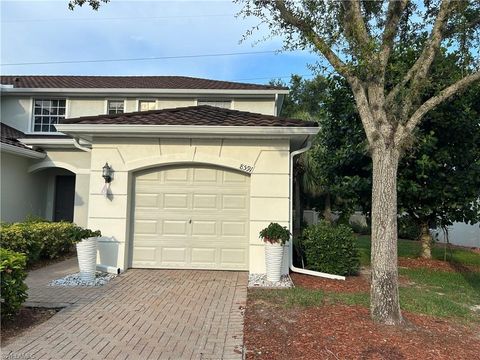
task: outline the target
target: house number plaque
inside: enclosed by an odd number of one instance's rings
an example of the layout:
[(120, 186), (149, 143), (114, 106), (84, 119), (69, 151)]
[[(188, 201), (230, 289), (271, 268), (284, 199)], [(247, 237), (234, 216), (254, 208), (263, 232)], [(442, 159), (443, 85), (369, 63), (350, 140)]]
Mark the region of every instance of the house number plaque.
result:
[(239, 169), (243, 171), (248, 173), (252, 173), (253, 169), (254, 169), (253, 166), (251, 166), (244, 164), (240, 164), (240, 165)]

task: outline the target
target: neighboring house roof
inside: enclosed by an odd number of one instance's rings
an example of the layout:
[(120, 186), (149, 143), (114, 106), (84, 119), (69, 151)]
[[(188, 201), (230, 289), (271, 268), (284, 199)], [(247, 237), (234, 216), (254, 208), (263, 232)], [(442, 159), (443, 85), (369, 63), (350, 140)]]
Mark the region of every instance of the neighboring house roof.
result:
[(45, 155), (40, 151), (35, 151), (21, 143), (18, 139), (25, 137), (24, 133), (18, 130), (3, 123), (0, 123), (0, 137), (1, 149), (14, 154), (34, 158), (39, 158)]
[(5, 85), (13, 85), (14, 88), (70, 88), (97, 89), (101, 88), (112, 89), (182, 89), (225, 90), (286, 90), (287, 88), (279, 86), (264, 85), (205, 79), (181, 76), (19, 76), (11, 75), (0, 77), (0, 84)]
[(205, 105), (188, 107), (127, 113), (111, 115), (101, 115), (66, 119), (62, 120), (62, 124), (93, 124), (116, 125), (161, 125), (192, 126), (245, 126), (286, 127), (318, 127), (318, 123), (298, 120), (242, 111), (227, 109)]
[(0, 123), (1, 128), (0, 129), (1, 133), (0, 134), (0, 139), (1, 143), (16, 146), (21, 148), (30, 149), (18, 141), (19, 137), (20, 138), (26, 137), (24, 133), (18, 130), (3, 123)]

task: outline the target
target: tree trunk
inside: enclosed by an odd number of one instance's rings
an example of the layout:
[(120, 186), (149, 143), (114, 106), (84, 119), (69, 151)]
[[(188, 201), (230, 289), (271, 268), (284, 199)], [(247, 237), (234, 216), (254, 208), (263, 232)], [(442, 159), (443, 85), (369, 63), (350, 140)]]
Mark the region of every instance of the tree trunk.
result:
[(432, 239), (433, 241), (429, 228), (428, 223), (425, 222), (421, 224), (421, 233), (420, 237), (422, 248), (421, 257), (425, 259), (431, 259), (431, 251)]
[(303, 216), (301, 196), (301, 188), (299, 176), (298, 175), (294, 181), (294, 202), (295, 212), (293, 228), (294, 228), (293, 233), (294, 237), (300, 235), (301, 231), (301, 225), (303, 220)]
[(332, 222), (333, 224), (333, 215), (331, 209), (331, 198), (330, 193), (327, 192), (325, 195), (323, 216), (325, 221), (331, 224)]
[(371, 277), (371, 315), (374, 321), (389, 325), (397, 325), (402, 323), (402, 319), (399, 302), (397, 256), (397, 173), (399, 158), (398, 150), (382, 146), (377, 146), (372, 150), (373, 172), (372, 201), (372, 222)]

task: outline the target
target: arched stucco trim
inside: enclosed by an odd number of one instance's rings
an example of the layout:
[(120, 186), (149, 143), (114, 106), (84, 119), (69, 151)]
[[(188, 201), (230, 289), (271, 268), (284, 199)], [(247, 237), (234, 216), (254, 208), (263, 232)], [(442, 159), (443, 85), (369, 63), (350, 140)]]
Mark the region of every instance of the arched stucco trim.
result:
[(28, 172), (31, 173), (37, 172), (45, 169), (52, 168), (62, 168), (71, 171), (71, 172), (79, 175), (81, 174), (85, 174), (89, 175), (90, 171), (89, 169), (80, 169), (70, 164), (63, 162), (53, 161), (49, 160), (47, 161), (43, 161), (39, 163), (33, 165), (28, 168)]
[(147, 158), (125, 163), (125, 167), (128, 172), (135, 172), (151, 168), (163, 166), (177, 165), (190, 163), (191, 164), (200, 164), (211, 165), (235, 170), (244, 174), (245, 175), (249, 175), (251, 174), (240, 169), (241, 162), (237, 160), (223, 157), (210, 156), (203, 154), (188, 153), (184, 154), (180, 154), (166, 155)]

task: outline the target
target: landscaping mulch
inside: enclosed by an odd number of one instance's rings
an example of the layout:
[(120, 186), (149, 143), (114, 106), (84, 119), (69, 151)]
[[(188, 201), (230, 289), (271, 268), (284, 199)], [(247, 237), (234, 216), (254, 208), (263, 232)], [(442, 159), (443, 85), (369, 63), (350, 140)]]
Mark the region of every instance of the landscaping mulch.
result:
[(38, 260), (34, 263), (28, 266), (28, 271), (36, 270), (40, 268), (60, 262), (71, 258), (76, 256), (76, 253), (77, 252), (73, 251), (68, 253), (59, 255), (57, 258), (53, 259), (40, 259)]
[(1, 345), (5, 346), (16, 337), (38, 325), (44, 322), (57, 313), (61, 309), (34, 308), (30, 307), (23, 307), (13, 319), (2, 321), (1, 326)]
[(398, 263), (399, 267), (410, 268), (425, 268), (431, 270), (443, 271), (452, 272), (463, 272), (478, 271), (479, 269), (475, 266), (468, 266), (452, 262), (445, 261), (433, 259), (411, 258), (399, 258)]
[(329, 359), (386, 359), (390, 360), (411, 359), (471, 359), (478, 358), (480, 346), (480, 327), (470, 327), (454, 324), (447, 321), (414, 314), (404, 314), (407, 321), (405, 326), (396, 327), (374, 324), (370, 318), (368, 309), (359, 306), (333, 305), (305, 308), (285, 308), (259, 300), (249, 300), (246, 307), (244, 338), (247, 359), (287, 359), (306, 360)]
[(369, 276), (363, 273), (357, 276), (347, 277), (345, 281), (341, 280), (334, 280), (325, 278), (317, 277), (295, 273), (291, 273), (290, 276), (294, 284), (297, 286), (309, 289), (320, 289), (325, 291), (351, 293), (369, 292), (370, 288)]

